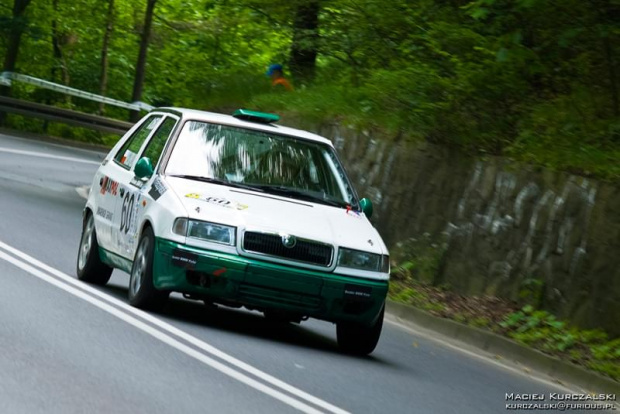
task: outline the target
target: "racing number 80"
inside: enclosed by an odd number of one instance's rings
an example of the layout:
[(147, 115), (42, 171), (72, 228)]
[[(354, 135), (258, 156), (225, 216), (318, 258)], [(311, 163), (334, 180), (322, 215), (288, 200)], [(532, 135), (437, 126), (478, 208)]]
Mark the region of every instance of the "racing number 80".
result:
[(121, 217), (120, 231), (127, 234), (130, 228), (132, 219), (132, 214), (135, 201), (135, 194), (131, 194), (127, 191), (123, 200), (122, 208)]

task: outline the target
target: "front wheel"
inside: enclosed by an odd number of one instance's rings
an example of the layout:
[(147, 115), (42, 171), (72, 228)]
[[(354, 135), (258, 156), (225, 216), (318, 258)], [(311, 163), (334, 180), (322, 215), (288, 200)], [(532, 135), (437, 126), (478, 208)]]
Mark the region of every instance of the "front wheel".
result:
[(154, 245), (155, 241), (153, 232), (151, 228), (147, 227), (144, 231), (139, 243), (134, 259), (130, 277), (128, 295), (129, 303), (133, 306), (144, 309), (157, 311), (163, 308), (169, 295), (168, 291), (160, 291), (156, 289), (153, 283), (153, 261)]
[(383, 307), (376, 321), (371, 325), (365, 325), (352, 322), (341, 322), (337, 323), (337, 339), (340, 349), (345, 352), (356, 355), (367, 355), (373, 352), (379, 340), (382, 330), (384, 315), (384, 307)]
[(99, 255), (99, 249), (93, 216), (89, 211), (85, 220), (84, 220), (80, 244), (76, 266), (77, 274), (78, 279), (85, 282), (103, 286), (108, 282), (111, 276), (113, 269), (102, 262)]

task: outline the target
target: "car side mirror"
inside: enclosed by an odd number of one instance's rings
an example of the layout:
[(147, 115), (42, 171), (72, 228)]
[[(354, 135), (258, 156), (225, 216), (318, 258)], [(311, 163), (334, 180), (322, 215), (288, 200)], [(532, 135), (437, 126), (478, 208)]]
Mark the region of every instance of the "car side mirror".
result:
[(154, 171), (151, 161), (148, 157), (141, 157), (136, 164), (134, 171), (135, 175), (140, 179), (147, 178), (151, 177), (153, 175)]
[(365, 215), (370, 219), (372, 217), (373, 211), (373, 205), (370, 199), (366, 198), (362, 198), (360, 201), (360, 206)]

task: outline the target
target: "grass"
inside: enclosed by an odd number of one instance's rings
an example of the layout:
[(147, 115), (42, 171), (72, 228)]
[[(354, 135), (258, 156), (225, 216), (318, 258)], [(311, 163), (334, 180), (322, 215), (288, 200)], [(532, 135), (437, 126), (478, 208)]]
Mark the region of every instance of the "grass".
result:
[[(512, 339), (517, 342), (607, 376), (620, 382), (620, 338), (612, 339), (603, 330), (584, 330), (558, 319), (547, 311), (538, 310), (528, 304), (520, 308), (516, 303), (491, 296), (464, 296), (450, 291), (446, 286), (436, 287), (411, 275), (409, 268), (397, 265), (392, 268), (392, 277), (389, 293), (390, 300), (411, 305), (437, 316), (453, 320), (460, 323), (494, 332)], [(411, 258), (407, 263), (416, 260)]]
[[(398, 77), (389, 77), (388, 82), (392, 89), (378, 88), (372, 84), (356, 88), (328, 80), (317, 82), (317, 86), (299, 89), (292, 93), (271, 93), (264, 79), (248, 79), (241, 85), (233, 82), (225, 88), (213, 90), (204, 102), (190, 101), (177, 103), (186, 106), (193, 106), (226, 113), (240, 107), (279, 113), (284, 117), (282, 123), (306, 129), (314, 129), (321, 124), (333, 122), (360, 130), (371, 128), (376, 138), (391, 141), (395, 136), (410, 141), (429, 141), (456, 147), (472, 155), (503, 155), (515, 161), (543, 166), (550, 170), (567, 172), (608, 181), (620, 180), (620, 120), (610, 117), (603, 119), (586, 103), (591, 101), (577, 95), (539, 104), (533, 107), (511, 128), (498, 121), (494, 123), (468, 123), (463, 120), (472, 120), (467, 115), (433, 102), (429, 95), (399, 95), (405, 93)], [(88, 130), (10, 115), (8, 127), (31, 132), (44, 133), (78, 141), (112, 145), (118, 137), (104, 135)], [(111, 117), (127, 115), (113, 109), (109, 110)], [(408, 87), (415, 92), (420, 85), (415, 82)], [(575, 101), (583, 103), (575, 107)], [(489, 114), (479, 113), (483, 118)]]
[(586, 367), (606, 375), (620, 382), (620, 338), (610, 339), (607, 333), (601, 330), (584, 330), (557, 319), (555, 316), (546, 311), (536, 309), (530, 305), (526, 305), (522, 309), (507, 316), (496, 331), (505, 335), (519, 342), (560, 358)]
[(524, 280), (520, 298), (520, 303), (489, 295), (477, 296), (463, 295), (453, 291), (449, 285), (444, 284), (438, 285), (437, 275), (442, 258), (445, 253), (445, 243), (441, 240), (435, 240), (428, 234), (423, 234), (422, 237), (409, 239), (399, 243), (392, 249), (392, 259), (389, 299), (410, 305), (426, 311), (436, 316), (453, 320), (460, 323), (478, 328), (485, 329), (512, 339), (519, 343), (581, 366), (620, 381), (620, 338), (611, 338), (605, 331), (582, 329), (556, 317), (547, 311), (537, 309), (530, 303), (538, 303), (539, 285), (536, 278)]
[[(518, 129), (505, 134), (499, 126), (478, 131), (476, 126), (451, 130), (447, 122), (434, 118), (434, 112), (442, 108), (403, 108), (383, 100), (363, 89), (346, 88), (338, 85), (325, 85), (302, 90), (289, 94), (264, 94), (253, 97), (250, 101), (250, 106), (262, 110), (277, 112), (283, 115), (284, 120), (289, 119), (303, 120), (299, 126), (303, 128), (326, 122), (336, 122), (359, 129), (372, 127), (377, 138), (387, 140), (402, 133), (402, 137), (409, 141), (430, 141), (457, 147), (472, 155), (501, 155), (518, 162), (539, 165), (554, 171), (562, 171), (608, 181), (620, 180), (620, 121), (611, 118), (604, 121), (592, 122), (586, 120), (576, 121), (573, 113), (560, 111), (561, 102), (554, 105), (541, 105), (543, 109), (533, 109), (531, 117), (523, 119)], [(458, 120), (458, 114), (444, 114), (448, 121)], [(597, 115), (593, 114), (589, 118), (595, 119)]]
[(541, 165), (548, 169), (555, 171), (564, 171), (578, 175), (600, 179), (606, 181), (616, 181), (620, 179), (620, 145), (609, 143), (577, 142), (572, 141), (558, 142), (552, 142), (531, 139), (524, 142), (517, 142), (507, 149), (506, 155), (515, 160), (527, 163)]
[(395, 301), (408, 304), (432, 313), (436, 313), (445, 310), (445, 305), (439, 302), (432, 301), (430, 296), (426, 291), (412, 287), (406, 287), (401, 289), (395, 284), (390, 284), (390, 297)]
[(8, 114), (5, 125), (8, 128), (30, 133), (60, 138), (67, 140), (104, 146), (109, 148), (113, 147), (120, 138), (118, 134), (111, 134), (103, 133), (84, 128), (71, 126), (65, 124), (54, 122), (47, 122), (39, 119), (35, 119), (18, 115)]

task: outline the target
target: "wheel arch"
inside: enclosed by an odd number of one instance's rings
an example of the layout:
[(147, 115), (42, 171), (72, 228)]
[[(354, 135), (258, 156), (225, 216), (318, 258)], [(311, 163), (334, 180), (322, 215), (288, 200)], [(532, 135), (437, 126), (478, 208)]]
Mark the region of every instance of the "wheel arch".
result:
[(82, 225), (84, 225), (89, 214), (92, 215), (93, 215), (93, 211), (91, 207), (87, 205), (84, 209), (82, 213)]
[(146, 218), (141, 225), (140, 230), (138, 234), (139, 234), (138, 240), (141, 239), (142, 235), (143, 235), (146, 228), (150, 228), (154, 235), (155, 235), (155, 227), (151, 221), (150, 218)]
[(97, 220), (95, 219), (95, 215), (93, 209), (90, 205), (86, 205), (83, 211), (82, 218), (82, 227), (83, 229), (86, 224), (86, 220), (91, 216), (93, 217), (93, 223), (95, 231), (95, 235), (97, 239), (97, 243), (100, 245), (99, 233), (97, 230)]

